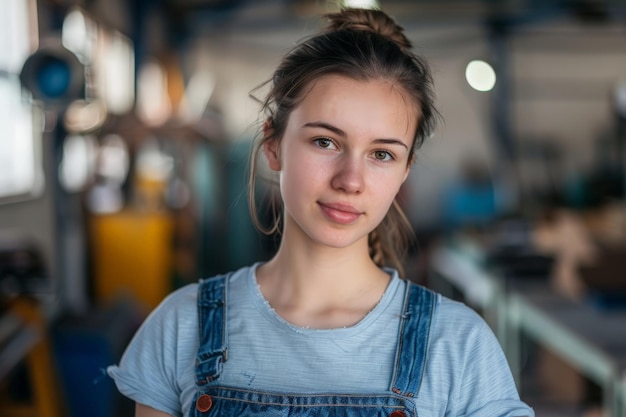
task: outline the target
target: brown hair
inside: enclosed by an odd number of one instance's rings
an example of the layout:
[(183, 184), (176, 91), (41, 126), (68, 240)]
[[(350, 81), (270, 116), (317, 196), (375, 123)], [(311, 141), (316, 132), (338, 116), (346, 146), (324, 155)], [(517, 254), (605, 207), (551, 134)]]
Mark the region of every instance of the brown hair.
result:
[[(303, 41), (285, 56), (275, 71), (271, 80), (263, 84), (271, 83), (270, 91), (262, 103), (262, 108), (271, 128), (271, 136), (259, 135), (253, 147), (250, 163), (249, 203), (255, 225), (265, 234), (280, 232), (282, 212), (276, 195), (270, 200), (273, 222), (271, 227), (264, 227), (259, 220), (255, 202), (255, 187), (259, 155), (265, 143), (272, 140), (281, 140), (291, 112), (304, 98), (307, 86), (320, 77), (332, 74), (345, 76), (360, 81), (382, 79), (390, 81), (417, 104), (420, 110), (416, 115), (418, 119), (409, 161), (413, 161), (415, 152), (432, 132), (438, 114), (433, 104), (432, 79), (428, 66), (424, 60), (411, 52), (411, 44), (395, 21), (382, 11), (362, 9), (343, 9), (337, 13), (324, 15), (330, 23), (317, 34)], [(412, 227), (395, 199), (383, 222), (368, 237), (371, 258), (380, 266), (391, 266), (403, 271), (401, 257), (406, 250), (412, 235)]]

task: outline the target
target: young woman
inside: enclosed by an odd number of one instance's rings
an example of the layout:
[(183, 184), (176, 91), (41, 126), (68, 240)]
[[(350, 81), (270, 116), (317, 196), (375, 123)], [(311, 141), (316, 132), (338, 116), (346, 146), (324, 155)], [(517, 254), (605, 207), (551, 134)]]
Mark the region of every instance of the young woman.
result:
[(432, 130), (435, 116), (429, 71), (424, 61), (410, 52), (410, 44), (394, 21), (382, 12), (350, 9), (328, 15), (329, 26), (288, 53), (272, 76), (271, 90), (263, 105), (267, 118), (251, 159), (251, 193), (257, 171), (257, 158), (264, 158), (271, 172), (276, 173), (281, 204), (271, 231), (281, 231), (281, 245), (272, 260), (181, 288), (164, 300), (140, 328), (117, 367), (108, 368), (121, 392), (136, 402), (136, 416), (533, 416), (533, 411), (519, 399), (505, 359), (495, 337), (481, 318), (468, 308), (400, 278), (399, 247), (408, 226), (394, 198), (408, 174), (417, 149)]

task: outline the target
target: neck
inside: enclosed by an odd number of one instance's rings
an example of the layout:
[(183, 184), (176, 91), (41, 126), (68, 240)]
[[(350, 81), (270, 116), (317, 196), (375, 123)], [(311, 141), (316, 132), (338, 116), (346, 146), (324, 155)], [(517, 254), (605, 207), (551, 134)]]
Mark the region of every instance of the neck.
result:
[(389, 281), (389, 275), (380, 269), (370, 258), (366, 237), (345, 248), (333, 248), (312, 243), (304, 244), (300, 240), (296, 243), (290, 241), (289, 236), (284, 236), (277, 254), (268, 262), (257, 269), (257, 280), (264, 296), (279, 315), (294, 324), (307, 327), (328, 328), (351, 325), (357, 322), (375, 306), (384, 292)]

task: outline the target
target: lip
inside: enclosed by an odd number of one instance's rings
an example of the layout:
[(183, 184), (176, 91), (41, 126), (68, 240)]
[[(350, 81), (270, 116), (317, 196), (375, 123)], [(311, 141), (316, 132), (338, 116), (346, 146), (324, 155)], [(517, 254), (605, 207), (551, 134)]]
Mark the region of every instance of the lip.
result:
[(363, 213), (363, 212), (359, 210), (348, 204), (342, 203), (328, 203), (318, 202), (318, 204), (327, 218), (333, 222), (346, 225), (351, 224), (357, 221)]

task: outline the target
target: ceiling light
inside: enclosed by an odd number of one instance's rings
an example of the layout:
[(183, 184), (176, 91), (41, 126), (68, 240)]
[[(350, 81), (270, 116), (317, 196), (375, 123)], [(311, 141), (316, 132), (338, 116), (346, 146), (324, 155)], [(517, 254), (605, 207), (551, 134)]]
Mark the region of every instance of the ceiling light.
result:
[(380, 7), (377, 0), (343, 0), (343, 6), (347, 8), (353, 8), (374, 9), (379, 9)]
[(494, 69), (487, 62), (480, 60), (473, 60), (467, 65), (465, 73), (466, 79), (471, 87), (478, 91), (488, 91), (492, 90), (496, 82), (496, 75)]

